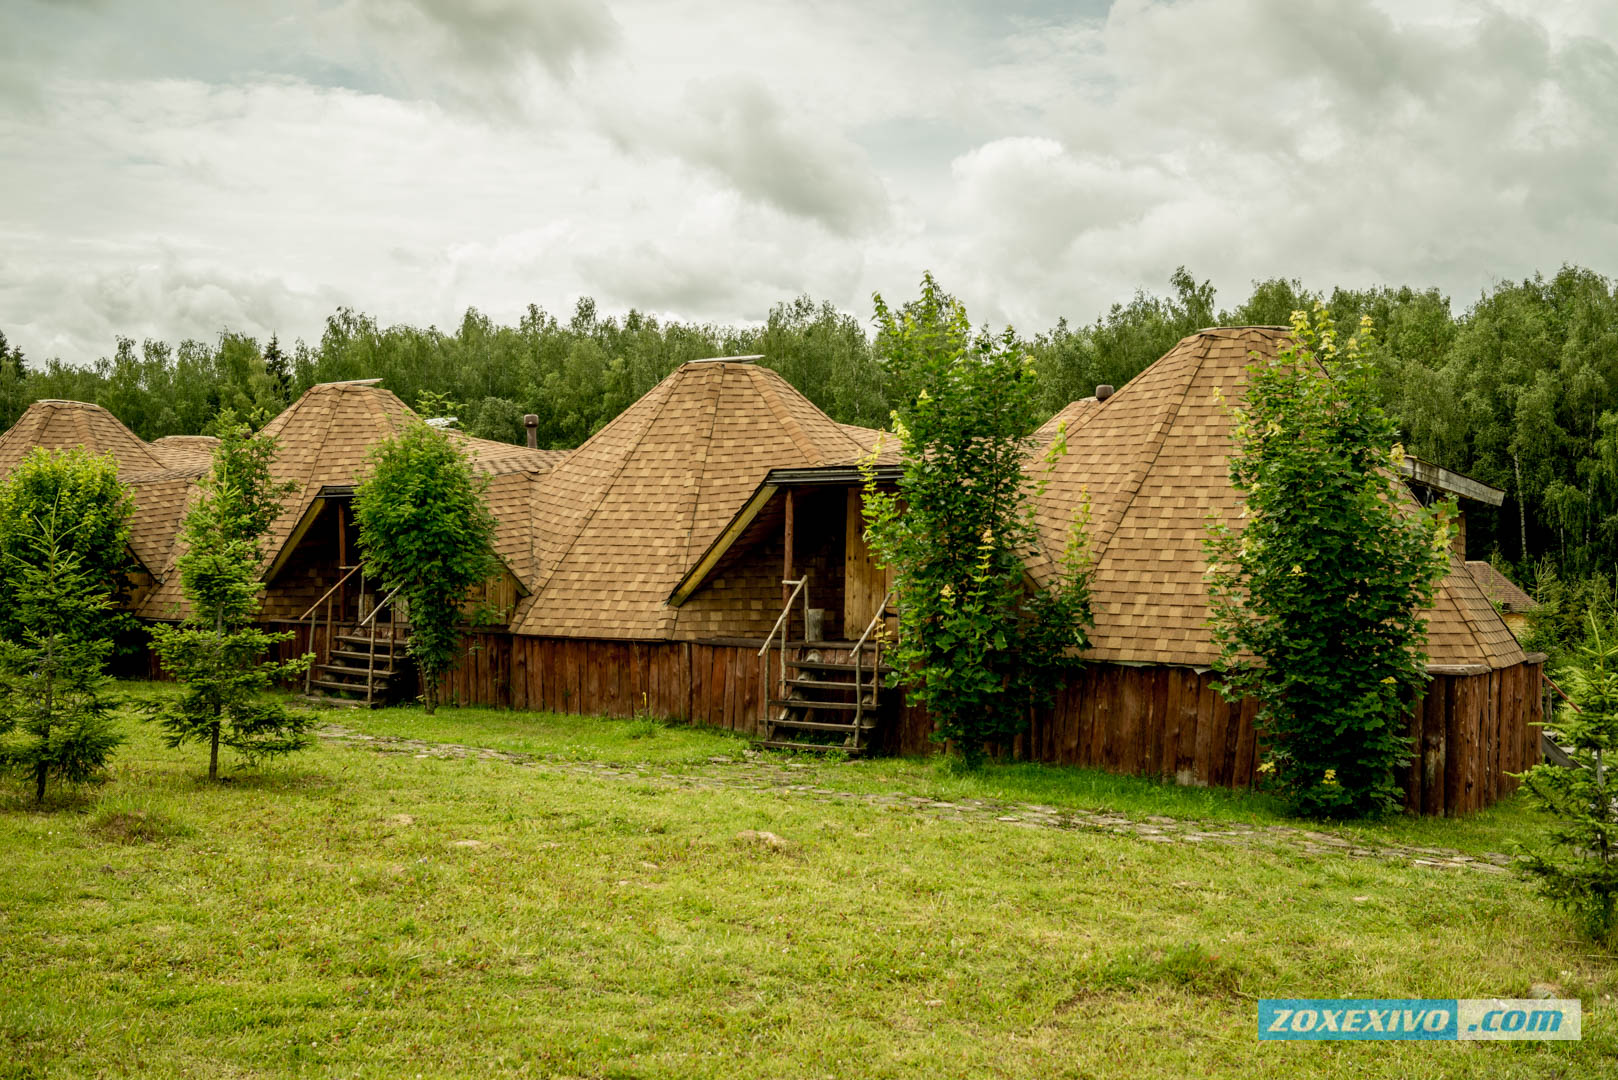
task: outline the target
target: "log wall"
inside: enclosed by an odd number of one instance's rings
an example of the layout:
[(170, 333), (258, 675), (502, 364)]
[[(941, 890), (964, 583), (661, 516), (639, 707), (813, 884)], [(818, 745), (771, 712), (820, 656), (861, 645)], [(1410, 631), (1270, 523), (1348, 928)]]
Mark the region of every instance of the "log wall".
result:
[[(462, 662), (441, 684), (442, 701), (449, 704), (627, 717), (638, 712), (755, 735), (767, 683), (780, 673), (773, 649), (767, 677), (754, 641), (644, 642), (529, 637), (489, 630), (467, 634)], [(1254, 729), (1255, 701), (1228, 702), (1214, 689), (1217, 674), (1183, 667), (1096, 664), (1085, 667), (1058, 692), (1054, 707), (1036, 716), (1019, 752), (1035, 760), (1169, 779), (1182, 784), (1242, 787), (1252, 784), (1261, 749)], [(1527, 663), (1488, 673), (1435, 675), (1408, 721), (1416, 754), (1404, 778), (1410, 812), (1453, 816), (1486, 807), (1517, 787), (1510, 775), (1539, 762), (1541, 664)], [(933, 749), (926, 712), (890, 701), (879, 738), (887, 752), (926, 753)], [(301, 628), (297, 639), (283, 647), (288, 656), (309, 648)], [(313, 645), (324, 647), (322, 626)]]

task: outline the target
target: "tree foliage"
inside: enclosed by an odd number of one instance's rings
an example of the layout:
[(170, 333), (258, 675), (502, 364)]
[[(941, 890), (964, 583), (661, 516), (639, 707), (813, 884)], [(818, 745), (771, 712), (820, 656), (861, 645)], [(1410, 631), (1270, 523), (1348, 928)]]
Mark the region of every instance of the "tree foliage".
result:
[[(1369, 315), (1376, 339), (1366, 356), (1377, 401), (1396, 418), (1409, 451), (1507, 490), (1503, 508), (1468, 506), (1468, 543), (1478, 559), (1498, 552), (1524, 584), (1546, 567), (1567, 580), (1613, 576), (1618, 567), (1618, 295), (1612, 281), (1587, 269), (1566, 266), (1550, 276), (1503, 282), (1459, 311), (1436, 289), (1405, 286), (1315, 289), (1287, 276), (1254, 282), (1245, 299), (1220, 310), (1212, 286), (1181, 267), (1161, 294), (1144, 290), (1088, 320), (1067, 318), (1023, 343), (1035, 359), (1038, 408), (1047, 416), (1103, 383), (1122, 386), (1191, 331), (1210, 325), (1289, 324), (1291, 312), (1324, 300), (1346, 327)], [(330, 315), (318, 340), (286, 347), (228, 331), (212, 342), (117, 341), (113, 354), (86, 368), (50, 361), (30, 365), (0, 338), (0, 424), (9, 427), (29, 401), (67, 397), (103, 404), (143, 438), (207, 432), (222, 408), (244, 416), (268, 416), (314, 382), (375, 377), (409, 403), (426, 391), (457, 403), (462, 429), (483, 437), (522, 442), (521, 415), (536, 414), (541, 447), (575, 447), (683, 362), (711, 355), (756, 353), (839, 422), (879, 426), (904, 395), (855, 317), (807, 296), (772, 306), (759, 325), (720, 325), (661, 320), (636, 310), (609, 316), (587, 297), (561, 318), (534, 305), (510, 325), (471, 309), (451, 327), (386, 326), (346, 307)]]
[(1259, 700), (1257, 722), (1265, 747), (1264, 773), (1295, 810), (1308, 815), (1364, 815), (1393, 809), (1401, 796), (1395, 776), (1410, 754), (1405, 719), (1410, 703), (1425, 687), (1425, 611), (1449, 565), (1449, 504), (1423, 509), (1400, 495), (1397, 426), (1374, 401), (1374, 377), (1366, 358), (1368, 323), (1339, 350), (1336, 329), (1322, 306), (1313, 317), (1294, 315), (1292, 341), (1275, 356), (1250, 365), (1246, 401), (1235, 413), (1230, 479), (1243, 496), (1244, 527), (1232, 530), (1218, 517), (1210, 520), (1208, 585), (1225, 695)]
[[(0, 557), (7, 569), (0, 577), (0, 637), (17, 640), (27, 628), (22, 590), (26, 581), (20, 569), (48, 556), (51, 550), (39, 544), (39, 522), (57, 518), (73, 527), (61, 529), (58, 539), (79, 570), (116, 600), (128, 591), (128, 575), (135, 565), (129, 549), (129, 522), (134, 506), (128, 488), (119, 480), (117, 463), (111, 455), (92, 455), (78, 448), (56, 451), (36, 447), (27, 453), (0, 488)], [(132, 626), (133, 620), (110, 604), (98, 609), (94, 636), (109, 639)]]
[[(55, 504), (34, 515), (6, 520), (0, 564), (8, 583), (14, 621), (0, 642), (0, 769), (32, 780), (36, 802), (43, 803), (49, 779), (78, 784), (97, 778), (112, 752), (123, 741), (110, 714), (104, 667), (114, 645), (107, 633), (112, 584), (106, 575), (81, 555), (82, 539), (76, 535), (84, 524), (65, 510), (74, 493), (70, 486), (61, 490)], [(0, 489), (0, 498), (12, 497), (19, 480), (13, 476)], [(49, 464), (35, 460), (34, 468)]]
[(972, 332), (964, 307), (942, 290), (930, 274), (923, 278), (920, 298), (896, 312), (876, 297), (879, 351), (890, 385), (905, 388), (906, 396), (894, 414), (894, 426), (906, 463), (896, 492), (883, 491), (867, 464), (864, 505), (869, 538), (881, 562), (892, 567), (899, 598), (900, 633), (891, 656), (911, 702), (928, 708), (936, 739), (951, 740), (969, 763), (981, 756), (986, 743), (1004, 743), (1026, 728), (1032, 708), (1049, 703), (1062, 670), (1077, 663), (1072, 653), (1088, 644), (1089, 594), (1082, 522), (1078, 522), (1050, 588), (1029, 587), (1024, 562), (1039, 545), (1032, 514), (1034, 487), (1024, 472), (1030, 436), (1039, 418), (1032, 364), (1010, 329), (998, 336)]
[(409, 650), (420, 671), (425, 708), (430, 714), (436, 707), (438, 679), (452, 666), (458, 651), (468, 591), (499, 571), (499, 562), (493, 555), (494, 520), (484, 501), (485, 478), (479, 478), (448, 434), (416, 421), (397, 436), (379, 443), (370, 454), (370, 471), (355, 493), (354, 512), (367, 571), (389, 592), (396, 590), (405, 604), (411, 628)]
[(1618, 628), (1592, 611), (1587, 617), (1588, 638), (1577, 650), (1573, 663), (1557, 672), (1568, 698), (1554, 720), (1560, 743), (1568, 745), (1575, 769), (1540, 763), (1525, 773), (1524, 783), (1533, 800), (1556, 819), (1546, 848), (1531, 853), (1521, 868), (1538, 883), (1543, 896), (1573, 913), (1595, 939), (1612, 945), (1618, 937), (1618, 780), (1612, 773), (1618, 762)]
[(252, 435), (247, 425), (229, 422), (220, 425), (220, 439), (209, 474), (201, 482), (201, 495), (188, 512), (183, 528), (184, 553), (178, 559), (182, 590), (190, 610), (183, 624), (152, 627), (153, 650), (182, 689), (176, 701), (154, 703), (153, 710), (171, 748), (196, 740), (209, 746), (209, 780), (217, 780), (220, 745), (234, 750), (252, 763), (308, 746), (310, 717), (265, 697), (263, 692), (280, 680), (303, 673), (312, 659), (311, 655), (287, 661), (264, 660), (268, 651), (295, 635), (268, 632), (253, 624), (264, 587), (257, 578), (263, 558), (261, 541), (294, 485), (276, 483), (270, 470), (277, 445), (270, 438)]

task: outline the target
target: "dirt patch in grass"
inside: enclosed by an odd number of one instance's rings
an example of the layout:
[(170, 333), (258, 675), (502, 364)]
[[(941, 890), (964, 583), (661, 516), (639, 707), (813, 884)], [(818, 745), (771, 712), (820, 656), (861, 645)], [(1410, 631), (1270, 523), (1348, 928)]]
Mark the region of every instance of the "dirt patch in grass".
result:
[(143, 809), (121, 809), (104, 811), (95, 818), (88, 828), (90, 834), (110, 843), (133, 845), (165, 842), (190, 835), (193, 831), (190, 827), (159, 812)]

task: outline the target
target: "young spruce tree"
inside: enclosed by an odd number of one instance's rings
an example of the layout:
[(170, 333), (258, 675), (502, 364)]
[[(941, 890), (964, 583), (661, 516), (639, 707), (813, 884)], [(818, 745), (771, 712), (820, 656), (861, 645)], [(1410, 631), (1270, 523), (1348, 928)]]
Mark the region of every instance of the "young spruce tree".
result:
[(1083, 517), (1075, 520), (1055, 581), (1045, 588), (1031, 586), (1025, 566), (1039, 546), (1032, 505), (1040, 483), (1026, 474), (1032, 433), (1040, 418), (1033, 365), (1009, 328), (1000, 336), (972, 332), (964, 307), (927, 274), (918, 300), (895, 312), (876, 296), (877, 349), (891, 383), (904, 391), (893, 421), (905, 464), (896, 492), (882, 491), (868, 466), (863, 500), (868, 534), (880, 561), (893, 568), (899, 602), (899, 637), (890, 656), (910, 701), (929, 710), (936, 740), (950, 740), (969, 766), (982, 758), (986, 743), (1006, 744), (1027, 726), (1032, 709), (1049, 704), (1063, 671), (1077, 665), (1076, 651), (1088, 645), (1089, 575)]
[(480, 479), (447, 433), (417, 420), (396, 437), (382, 441), (372, 450), (370, 475), (360, 484), (353, 504), (367, 571), (406, 602), (411, 630), (408, 648), (420, 672), (425, 710), (430, 714), (436, 709), (438, 681), (456, 660), (468, 591), (485, 581), (499, 568), (492, 548), (495, 524), (483, 498), (486, 481)]
[(258, 582), (262, 536), (280, 512), (292, 485), (276, 484), (269, 469), (277, 447), (265, 436), (254, 437), (247, 426), (231, 421), (219, 424), (220, 441), (210, 472), (202, 482), (202, 497), (189, 511), (182, 530), (186, 551), (178, 560), (182, 589), (191, 610), (183, 625), (152, 627), (153, 650), (182, 689), (178, 700), (153, 705), (170, 747), (197, 740), (209, 745), (209, 780), (218, 780), (219, 746), (228, 746), (251, 762), (295, 751), (308, 745), (309, 715), (263, 699), (263, 691), (281, 679), (304, 672), (312, 656), (281, 662), (263, 660), (270, 647), (292, 638), (292, 633), (270, 633), (253, 624), (263, 586)]
[(1548, 849), (1533, 852), (1521, 868), (1538, 881), (1543, 896), (1578, 916), (1593, 939), (1611, 945), (1618, 936), (1618, 785), (1613, 774), (1618, 762), (1618, 634), (1592, 611), (1588, 616), (1588, 637), (1575, 651), (1574, 662), (1558, 674), (1570, 698), (1558, 713), (1555, 725), (1577, 767), (1567, 768), (1541, 763), (1524, 774), (1524, 783), (1533, 800), (1555, 817)]
[(1209, 524), (1207, 581), (1226, 697), (1254, 696), (1266, 758), (1259, 768), (1295, 812), (1315, 816), (1358, 816), (1392, 810), (1402, 797), (1395, 777), (1412, 752), (1406, 732), (1407, 709), (1427, 685), (1424, 617), (1449, 563), (1449, 504), (1423, 509), (1401, 494), (1396, 472), (1404, 451), (1397, 445), (1397, 424), (1376, 405), (1368, 356), (1369, 322), (1340, 349), (1335, 328), (1322, 306), (1313, 318), (1295, 312), (1292, 340), (1273, 357), (1250, 365), (1245, 406), (1236, 409), (1229, 478), (1243, 496), (1245, 525), (1237, 531), (1214, 519)]
[(112, 589), (106, 576), (86, 563), (70, 542), (78, 525), (67, 526), (57, 506), (42, 516), (13, 523), (6, 537), (5, 564), (18, 629), (0, 643), (0, 770), (33, 780), (36, 803), (43, 803), (49, 778), (72, 783), (88, 782), (101, 773), (110, 754), (123, 740), (111, 719), (104, 668), (114, 643), (104, 633)]

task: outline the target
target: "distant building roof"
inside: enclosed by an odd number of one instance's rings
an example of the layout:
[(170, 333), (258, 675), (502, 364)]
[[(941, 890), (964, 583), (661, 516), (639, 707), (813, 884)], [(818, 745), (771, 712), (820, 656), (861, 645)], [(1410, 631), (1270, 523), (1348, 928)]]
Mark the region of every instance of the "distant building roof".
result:
[(1539, 607), (1539, 603), (1532, 596), (1508, 579), (1489, 562), (1478, 560), (1468, 560), (1465, 565), (1468, 572), (1486, 597), (1506, 611), (1516, 613), (1531, 611)]

